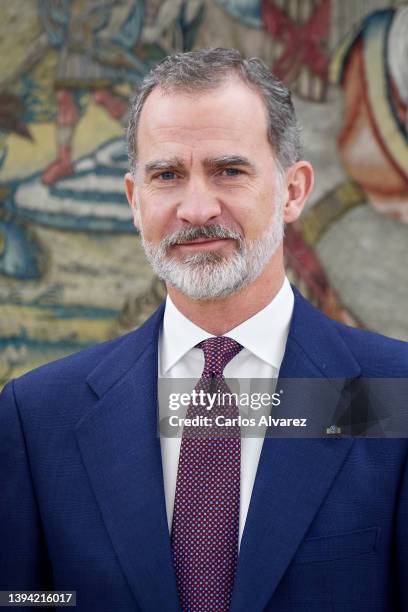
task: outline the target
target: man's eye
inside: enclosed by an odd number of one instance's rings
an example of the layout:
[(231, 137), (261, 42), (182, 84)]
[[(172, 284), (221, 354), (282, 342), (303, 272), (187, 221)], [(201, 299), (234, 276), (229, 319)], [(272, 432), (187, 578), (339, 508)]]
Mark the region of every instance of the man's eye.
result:
[(237, 176), (243, 173), (242, 172), (240, 169), (234, 168), (227, 168), (222, 172), (227, 176)]
[(159, 178), (164, 181), (169, 181), (174, 180), (176, 176), (175, 172), (170, 171), (166, 171), (159, 174), (158, 177)]

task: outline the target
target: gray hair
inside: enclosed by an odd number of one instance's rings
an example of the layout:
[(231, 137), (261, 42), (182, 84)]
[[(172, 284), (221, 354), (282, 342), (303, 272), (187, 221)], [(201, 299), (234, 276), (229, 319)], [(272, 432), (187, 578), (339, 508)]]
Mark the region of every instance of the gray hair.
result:
[(277, 164), (284, 170), (303, 157), (296, 117), (290, 91), (278, 78), (274, 76), (263, 62), (259, 58), (244, 59), (237, 49), (214, 48), (176, 54), (167, 57), (155, 66), (143, 79), (135, 96), (131, 101), (129, 122), (127, 133), (129, 162), (131, 171), (135, 171), (137, 159), (137, 130), (142, 109), (149, 94), (157, 87), (167, 92), (180, 91), (189, 93), (209, 91), (224, 83), (226, 79), (235, 74), (245, 83), (259, 94), (265, 103), (268, 116), (268, 139), (271, 144)]

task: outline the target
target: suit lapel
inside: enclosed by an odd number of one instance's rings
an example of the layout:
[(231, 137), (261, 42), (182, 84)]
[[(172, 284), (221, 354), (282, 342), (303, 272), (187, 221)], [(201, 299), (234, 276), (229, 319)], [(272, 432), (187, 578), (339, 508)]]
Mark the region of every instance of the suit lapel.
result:
[[(288, 439), (265, 437), (242, 540), (231, 608), (231, 612), (261, 611), (265, 608), (298, 548), (353, 444), (353, 439)], [(279, 377), (284, 387), (285, 379), (308, 378), (323, 378), (326, 382), (321, 384), (331, 385), (327, 378), (338, 379), (339, 386), (334, 390), (333, 398), (338, 398), (342, 380), (356, 377), (360, 372), (360, 368), (339, 335), (334, 325), (305, 301), (295, 289), (295, 306), (289, 335)], [(317, 398), (307, 394), (297, 398), (306, 414), (311, 413)], [(296, 397), (296, 385), (291, 384), (290, 389)]]
[(141, 609), (147, 611), (165, 610), (172, 611), (179, 610), (175, 578), (172, 565), (170, 543), (166, 515), (161, 460), (160, 442), (157, 433), (157, 380), (158, 336), (164, 310), (163, 305), (142, 328), (126, 336), (123, 341), (88, 377), (88, 383), (100, 399), (92, 407), (76, 426), (76, 435), (86, 470), (114, 548), (128, 582)]

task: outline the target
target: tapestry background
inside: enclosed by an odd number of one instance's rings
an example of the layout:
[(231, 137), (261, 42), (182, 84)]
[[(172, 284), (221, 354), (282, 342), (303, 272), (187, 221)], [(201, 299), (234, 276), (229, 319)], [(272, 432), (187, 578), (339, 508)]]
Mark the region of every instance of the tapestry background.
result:
[(0, 383), (39, 364), (125, 332), (142, 323), (164, 297), (164, 290), (145, 261), (123, 192), (123, 175), (128, 166), (124, 139), (128, 98), (148, 68), (171, 52), (217, 46), (238, 48), (245, 56), (260, 56), (291, 88), (303, 135), (305, 156), (316, 167), (317, 185), (300, 222), (286, 232), (286, 256), (290, 279), (320, 308), (334, 318), (408, 341), (407, 223), (408, 219), (408, 7), (403, 3), (371, 0), (16, 0), (0, 6)]

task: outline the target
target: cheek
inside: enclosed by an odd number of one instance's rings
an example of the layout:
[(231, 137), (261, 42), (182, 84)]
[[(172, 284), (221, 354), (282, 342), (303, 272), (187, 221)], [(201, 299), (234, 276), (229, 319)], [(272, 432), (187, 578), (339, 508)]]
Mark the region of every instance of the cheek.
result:
[(164, 198), (161, 194), (141, 194), (140, 205), (140, 220), (143, 227), (144, 234), (146, 239), (152, 241), (160, 241), (169, 231), (173, 220), (174, 225), (176, 207), (169, 204), (168, 198)]
[(248, 193), (246, 198), (240, 198), (240, 202), (231, 200), (228, 209), (229, 214), (242, 229), (248, 238), (253, 238), (258, 236), (264, 232), (267, 227), (271, 224), (274, 216), (274, 195), (271, 193)]

